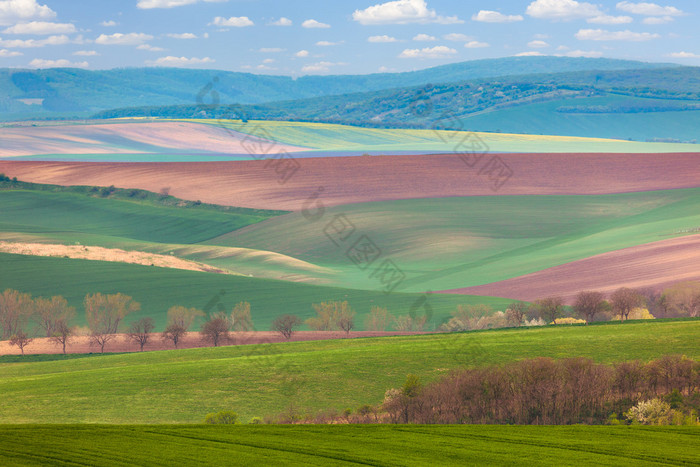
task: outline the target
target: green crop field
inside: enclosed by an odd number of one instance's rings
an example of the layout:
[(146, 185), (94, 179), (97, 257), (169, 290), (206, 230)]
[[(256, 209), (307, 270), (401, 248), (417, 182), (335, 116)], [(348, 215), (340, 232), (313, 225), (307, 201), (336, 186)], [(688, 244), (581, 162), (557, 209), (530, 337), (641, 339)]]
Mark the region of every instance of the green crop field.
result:
[[(281, 143), (304, 147), (324, 152), (335, 151), (359, 151), (384, 152), (390, 155), (392, 151), (407, 151), (432, 153), (441, 152), (460, 152), (455, 144), (467, 135), (473, 133), (423, 129), (381, 129), (322, 123), (251, 120), (246, 123), (236, 120), (183, 119), (182, 121), (215, 125), (273, 140)], [(631, 142), (617, 139), (583, 138), (579, 137), (498, 133), (474, 133), (494, 152), (582, 153), (653, 153), (676, 152), (695, 152), (699, 149), (694, 144)]]
[(695, 463), (700, 455), (700, 430), (692, 427), (472, 426), (215, 426), (121, 426), (32, 425), (19, 427), (0, 426), (0, 459), (8, 465), (157, 465), (170, 466), (175, 464), (198, 465), (226, 464), (231, 465), (376, 465), (399, 466), (464, 464), (495, 465), (687, 465)]
[[(382, 250), (382, 255), (393, 259), (408, 277), (403, 290), (416, 292), (464, 287), (502, 280), (606, 252), (675, 237), (674, 232), (700, 225), (700, 189), (690, 189), (607, 195), (565, 196), (494, 196), (387, 201), (338, 206), (327, 209), (326, 218), (343, 214)], [(369, 287), (372, 281), (347, 258), (345, 248), (339, 248), (325, 236), (324, 226), (309, 221), (299, 213), (291, 213), (203, 242), (213, 245), (268, 249), (333, 270), (337, 275), (326, 277), (337, 284), (350, 284), (354, 287)], [(225, 260), (217, 265), (224, 267)]]
[(0, 423), (198, 423), (209, 411), (236, 410), (244, 422), (255, 416), (276, 415), (292, 405), (300, 410), (314, 413), (322, 409), (341, 409), (380, 402), (388, 388), (401, 386), (409, 372), (418, 375), (425, 381), (430, 381), (453, 368), (499, 364), (538, 356), (561, 358), (582, 356), (606, 363), (636, 359), (650, 360), (666, 354), (684, 354), (693, 359), (700, 359), (700, 320), (686, 320), (579, 326), (558, 326), (451, 334), (434, 334), (406, 337), (366, 338), (251, 345), (96, 356), (86, 358), (0, 363)]

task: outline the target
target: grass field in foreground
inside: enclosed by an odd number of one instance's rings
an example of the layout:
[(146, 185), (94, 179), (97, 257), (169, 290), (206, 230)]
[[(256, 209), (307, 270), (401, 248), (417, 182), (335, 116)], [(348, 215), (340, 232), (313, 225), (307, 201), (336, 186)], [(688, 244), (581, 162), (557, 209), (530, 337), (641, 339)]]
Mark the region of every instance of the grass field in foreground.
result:
[(456, 152), (466, 150), (458, 145), (465, 137), (470, 138), (469, 149), (475, 135), (493, 152), (584, 153), (653, 153), (676, 152), (698, 152), (697, 145), (690, 144), (633, 142), (624, 140), (524, 134), (459, 132), (427, 129), (382, 129), (323, 123), (251, 120), (246, 123), (236, 120), (183, 119), (182, 121), (215, 125), (291, 145), (312, 148), (321, 151), (369, 151), (390, 154), (394, 151), (423, 151), (427, 153)]
[(409, 372), (418, 375), (425, 381), (433, 380), (453, 368), (499, 364), (541, 356), (557, 358), (584, 357), (607, 363), (639, 359), (647, 361), (666, 354), (682, 354), (700, 360), (700, 320), (686, 320), (581, 326), (563, 326), (449, 334), (250, 345), (112, 355), (57, 361), (0, 364), (0, 423), (199, 423), (207, 413), (234, 409), (245, 423), (254, 416), (277, 415), (293, 404), (297, 409), (315, 414), (319, 410), (352, 408), (381, 402), (387, 389), (401, 386)]
[(696, 463), (700, 455), (700, 430), (694, 427), (482, 426), (355, 426), (118, 426), (33, 425), (29, 426), (0, 426), (0, 460), (7, 465), (176, 465), (358, 465), (465, 465), (687, 465)]

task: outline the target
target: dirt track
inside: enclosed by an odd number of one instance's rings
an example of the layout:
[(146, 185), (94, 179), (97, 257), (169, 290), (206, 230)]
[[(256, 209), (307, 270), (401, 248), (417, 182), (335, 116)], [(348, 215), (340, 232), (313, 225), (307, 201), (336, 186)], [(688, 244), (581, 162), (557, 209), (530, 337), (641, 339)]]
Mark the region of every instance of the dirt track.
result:
[[(233, 339), (221, 345), (240, 345), (273, 343), (286, 341), (279, 333), (270, 331), (260, 332), (240, 332), (232, 333)], [(345, 332), (335, 331), (298, 331), (292, 335), (291, 341), (303, 341), (337, 339), (346, 338)], [(25, 347), (25, 354), (58, 354), (62, 352), (61, 347), (50, 342), (49, 338), (35, 338), (30, 344)], [(109, 342), (105, 347), (105, 353), (130, 352), (139, 351), (139, 347), (136, 343), (128, 341), (124, 334), (117, 334), (115, 340)], [(89, 338), (85, 336), (73, 337), (67, 348), (67, 353), (77, 354), (90, 353), (99, 353), (101, 348), (89, 345)], [(208, 343), (202, 341), (198, 332), (190, 332), (177, 344), (180, 349), (186, 348), (209, 347)], [(350, 331), (349, 338), (391, 336), (425, 334), (418, 332), (388, 332)], [(163, 341), (159, 333), (154, 333), (144, 350), (150, 351), (159, 350), (169, 350), (174, 348), (171, 341)], [(0, 341), (0, 355), (19, 355), (20, 351), (17, 347), (9, 345), (8, 341)]]
[(503, 281), (472, 287), (444, 291), (441, 293), (454, 293), (496, 296), (529, 301), (550, 296), (562, 296), (570, 305), (574, 301), (576, 294), (583, 290), (597, 290), (608, 294), (620, 287), (647, 288), (661, 289), (679, 281), (700, 280), (700, 235), (691, 235), (642, 245), (606, 253)]
[(557, 194), (598, 194), (696, 187), (700, 178), (700, 153), (682, 154), (509, 154), (501, 156), (514, 173), (497, 193), (485, 175), (479, 175), (478, 170), (468, 167), (457, 155), (344, 157), (332, 157), (300, 159), (301, 168), (284, 185), (278, 182), (279, 175), (264, 161), (181, 163), (116, 163), (0, 161), (0, 172), (25, 181), (66, 185), (94, 185), (144, 189), (156, 192), (168, 186), (172, 195), (182, 198), (226, 205), (271, 209), (299, 210), (306, 199), (320, 187), (324, 187), (323, 201), (327, 206), (380, 200), (479, 195)]

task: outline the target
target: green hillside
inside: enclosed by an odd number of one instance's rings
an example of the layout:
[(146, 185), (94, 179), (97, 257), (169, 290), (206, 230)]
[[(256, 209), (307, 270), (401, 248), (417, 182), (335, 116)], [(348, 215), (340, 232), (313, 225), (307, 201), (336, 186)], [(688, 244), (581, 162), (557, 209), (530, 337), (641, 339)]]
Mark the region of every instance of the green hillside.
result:
[(335, 271), (337, 275), (329, 280), (359, 288), (371, 288), (372, 280), (346, 256), (346, 248), (338, 248), (324, 233), (325, 226), (336, 215), (343, 214), (382, 250), (382, 257), (392, 258), (408, 277), (401, 290), (415, 292), (472, 286), (510, 278), (605, 252), (670, 238), (679, 230), (700, 224), (700, 189), (690, 189), (606, 195), (490, 196), (402, 200), (356, 204), (327, 208), (325, 223), (309, 222), (300, 212), (279, 217), (203, 242), (207, 244), (273, 250)]
[(0, 423), (199, 423), (206, 413), (233, 409), (247, 422), (251, 417), (278, 414), (293, 404), (299, 410), (341, 409), (380, 402), (388, 388), (401, 386), (409, 373), (419, 375), (423, 381), (429, 381), (447, 373), (452, 368), (498, 364), (539, 356), (556, 358), (589, 357), (598, 362), (609, 363), (637, 359), (647, 361), (666, 354), (684, 354), (691, 358), (699, 358), (700, 319), (680, 321), (634, 322), (588, 326), (557, 326), (451, 334), (280, 343), (97, 356), (64, 360), (17, 363), (0, 363), (0, 391), (3, 395)]
[(250, 464), (324, 466), (368, 464), (428, 466), (454, 464), (467, 462), (482, 465), (505, 465), (525, 462), (529, 465), (562, 465), (563, 461), (578, 465), (632, 464), (641, 466), (665, 464), (678, 465), (693, 463), (699, 455), (698, 430), (692, 427), (623, 427), (543, 426), (539, 427), (463, 426), (250, 426), (243, 427), (202, 426), (88, 426), (0, 426), (0, 460), (13, 465), (73, 465), (77, 464), (144, 465), (209, 465), (222, 463), (244, 465)]

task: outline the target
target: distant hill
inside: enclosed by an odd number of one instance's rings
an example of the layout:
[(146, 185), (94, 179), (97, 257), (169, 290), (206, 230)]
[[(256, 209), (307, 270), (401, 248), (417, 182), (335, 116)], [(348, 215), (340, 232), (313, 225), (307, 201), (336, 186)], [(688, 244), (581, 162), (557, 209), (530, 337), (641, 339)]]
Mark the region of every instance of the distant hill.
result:
[(86, 116), (99, 111), (116, 108), (143, 106), (163, 106), (196, 103), (198, 94), (211, 82), (222, 103), (257, 104), (351, 93), (361, 93), (436, 83), (443, 83), (537, 73), (610, 71), (615, 70), (650, 70), (671, 65), (609, 59), (550, 57), (511, 57), (506, 58), (470, 61), (403, 73), (383, 73), (364, 75), (308, 76), (297, 78), (211, 70), (199, 70), (168, 68), (132, 68), (95, 71), (65, 68), (40, 70), (0, 69), (0, 120)]

